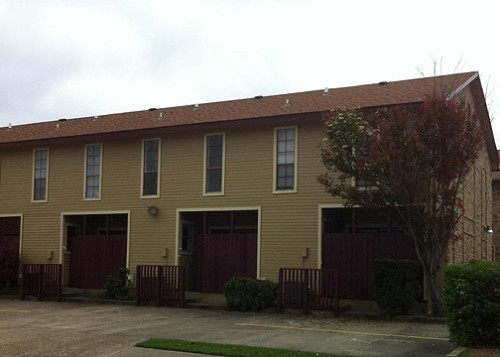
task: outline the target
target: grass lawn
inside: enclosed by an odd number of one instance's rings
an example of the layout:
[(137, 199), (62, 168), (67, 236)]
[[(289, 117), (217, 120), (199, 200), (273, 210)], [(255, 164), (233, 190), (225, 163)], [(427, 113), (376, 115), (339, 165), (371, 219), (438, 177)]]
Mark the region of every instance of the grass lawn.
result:
[(235, 357), (347, 357), (345, 356), (324, 353), (320, 353), (296, 351), (281, 349), (245, 346), (239, 345), (221, 344), (189, 341), (169, 339), (149, 339), (149, 340), (136, 344), (136, 347), (141, 347), (148, 348), (187, 352), (218, 356)]

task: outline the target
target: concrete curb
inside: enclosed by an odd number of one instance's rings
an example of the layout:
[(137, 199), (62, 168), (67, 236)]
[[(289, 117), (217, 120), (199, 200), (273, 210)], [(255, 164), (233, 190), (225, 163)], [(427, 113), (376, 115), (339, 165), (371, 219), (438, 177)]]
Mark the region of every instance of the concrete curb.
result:
[(447, 355), (445, 356), (448, 357), (456, 357), (460, 355), (460, 354), (466, 350), (467, 349), (463, 347), (459, 347), (457, 348), (453, 351)]

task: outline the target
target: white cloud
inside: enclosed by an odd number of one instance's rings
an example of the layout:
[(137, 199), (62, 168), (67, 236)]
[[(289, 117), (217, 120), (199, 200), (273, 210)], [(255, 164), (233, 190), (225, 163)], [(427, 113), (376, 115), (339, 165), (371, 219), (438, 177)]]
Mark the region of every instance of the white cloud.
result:
[[(438, 63), (437, 73), (452, 73), (461, 59), (458, 71), (478, 70), (490, 92), (500, 80), (499, 66), (500, 54), (495, 43), (495, 34), (500, 33), (500, 25), (489, 1), (477, 0), (472, 4), (447, 0), (438, 2), (425, 0), (412, 4), (392, 0), (336, 2), (332, 1), (278, 0), (232, 1), (227, 0), (167, 2), (163, 1), (120, 1), (96, 0), (81, 2), (53, 1), (44, 2), (7, 0), (0, 2), (0, 79), (0, 125), (132, 110), (279, 93), (420, 77), (419, 70), (428, 75), (434, 74), (433, 61)], [(494, 90), (487, 99), (493, 103), (492, 115), (498, 111)], [(495, 121), (494, 132), (500, 136), (500, 124)]]

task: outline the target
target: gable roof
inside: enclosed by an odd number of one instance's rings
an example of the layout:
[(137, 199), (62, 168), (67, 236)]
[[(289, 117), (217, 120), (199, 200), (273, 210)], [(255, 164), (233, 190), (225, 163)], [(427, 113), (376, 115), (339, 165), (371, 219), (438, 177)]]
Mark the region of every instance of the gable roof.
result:
[(236, 123), (240, 125), (253, 119), (272, 120), (307, 114), (320, 114), (338, 107), (355, 107), (364, 108), (379, 107), (402, 104), (420, 103), (430, 95), (437, 94), (452, 98), (459, 94), (465, 87), (470, 87), (480, 121), (492, 170), (499, 170), (499, 159), (481, 84), (478, 72), (464, 72), (455, 74), (355, 86), (267, 96), (258, 96), (251, 98), (156, 109), (152, 108), (147, 110), (59, 120), (0, 128), (0, 149), (15, 146), (30, 145), (39, 145), (43, 142), (62, 142), (90, 136), (113, 136), (117, 137), (135, 135), (139, 131), (166, 129), (214, 123)]
[(449, 75), (380, 83), (332, 89), (310, 91), (226, 101), (174, 107), (69, 119), (63, 119), (39, 123), (0, 128), (0, 147), (4, 144), (11, 144), (61, 138), (73, 138), (81, 136), (104, 134), (117, 134), (139, 130), (232, 121), (237, 121), (255, 118), (270, 118), (309, 113), (324, 112), (340, 106), (361, 108), (421, 102), (429, 95), (437, 91), (446, 95), (454, 92), (473, 77), (478, 75), (476, 71)]

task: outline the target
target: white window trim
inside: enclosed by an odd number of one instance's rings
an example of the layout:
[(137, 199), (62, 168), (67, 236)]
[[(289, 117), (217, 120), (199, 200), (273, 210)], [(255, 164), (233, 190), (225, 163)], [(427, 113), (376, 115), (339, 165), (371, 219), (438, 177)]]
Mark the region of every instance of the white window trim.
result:
[[(161, 162), (162, 142), (161, 138), (150, 138), (142, 140), (141, 149), (141, 169), (140, 192), (140, 198), (160, 198), (160, 190), (161, 184), (160, 186), (161, 176)], [(143, 195), (144, 175), (144, 143), (148, 141), (154, 141), (158, 141), (158, 151), (157, 184), (157, 195)]]
[[(50, 156), (50, 152), (49, 148), (37, 148), (33, 150), (32, 159), (32, 170), (31, 193), (31, 202), (34, 203), (44, 203), (48, 202), (48, 192), (49, 180)], [(36, 200), (34, 199), (35, 189), (35, 168), (36, 162), (35, 155), (36, 157), (36, 152), (41, 151), (45, 151), (43, 150), (47, 151), (47, 161), (46, 174), (45, 181), (46, 179), (45, 188), (45, 199), (41, 200)]]
[[(225, 189), (225, 162), (226, 140), (226, 136), (225, 132), (219, 132), (217, 133), (213, 133), (205, 134), (204, 139), (203, 163), (203, 196), (220, 196), (224, 195)], [(206, 181), (207, 159), (207, 138), (210, 136), (216, 136), (221, 134), (223, 138), (222, 152), (221, 185), (221, 191), (213, 192), (207, 192)]]
[[(274, 130), (274, 134), (273, 157), (273, 194), (277, 194), (296, 193), (298, 185), (298, 174), (297, 176), (298, 170), (298, 126), (287, 126), (285, 127), (276, 127)], [(281, 190), (277, 189), (277, 145), (277, 136), (278, 130), (282, 130), (284, 129), (295, 129), (295, 137), (294, 166), (294, 188), (290, 190)]]
[[(102, 186), (102, 173), (103, 151), (103, 147), (102, 143), (95, 143), (91, 144), (87, 144), (85, 145), (84, 156), (84, 178), (83, 197), (84, 201), (92, 201), (101, 200)], [(98, 146), (100, 147), (100, 151), (99, 174), (99, 193), (98, 197), (89, 197), (91, 198), (86, 197), (87, 185), (87, 151), (89, 146)]]

